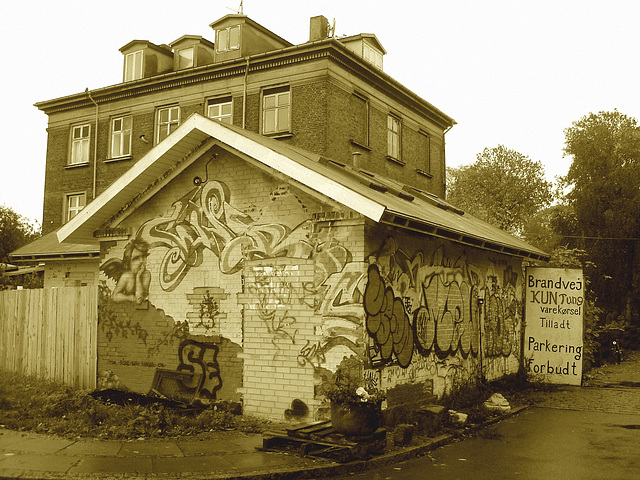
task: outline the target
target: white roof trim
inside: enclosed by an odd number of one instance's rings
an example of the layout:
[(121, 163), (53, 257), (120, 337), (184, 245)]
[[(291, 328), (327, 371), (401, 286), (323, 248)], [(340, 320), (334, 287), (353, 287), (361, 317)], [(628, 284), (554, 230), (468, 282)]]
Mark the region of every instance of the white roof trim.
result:
[(91, 202), (57, 232), (59, 242), (67, 242), (96, 244), (97, 240), (93, 236), (93, 232), (144, 188), (168, 169), (167, 164), (162, 162), (163, 157), (178, 153), (179, 157), (184, 159), (184, 152), (191, 150), (195, 141), (199, 144), (211, 137), (276, 170), (318, 192), (323, 194), (377, 222), (381, 219), (386, 207), (366, 197), (317, 172), (313, 171), (290, 158), (215, 121), (194, 113), (169, 136), (151, 150), (102, 193)]
[(226, 144), (318, 192), (327, 196), (377, 222), (381, 219), (386, 207), (381, 204), (370, 199), (321, 174), (309, 169), (292, 159), (248, 138), (237, 132), (225, 127), (221, 123), (199, 117), (206, 121), (204, 131), (221, 142)]

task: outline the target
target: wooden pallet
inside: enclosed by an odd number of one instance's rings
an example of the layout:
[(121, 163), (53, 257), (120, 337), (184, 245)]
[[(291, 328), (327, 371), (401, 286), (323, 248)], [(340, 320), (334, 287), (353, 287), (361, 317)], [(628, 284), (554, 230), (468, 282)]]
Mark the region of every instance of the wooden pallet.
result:
[(330, 421), (321, 421), (286, 430), (281, 432), (271, 432), (264, 435), (262, 450), (286, 452), (297, 454), (303, 456), (326, 458), (343, 463), (354, 460), (364, 459), (383, 452), (386, 445), (386, 430), (381, 428), (372, 434), (365, 436), (347, 436), (335, 431)]

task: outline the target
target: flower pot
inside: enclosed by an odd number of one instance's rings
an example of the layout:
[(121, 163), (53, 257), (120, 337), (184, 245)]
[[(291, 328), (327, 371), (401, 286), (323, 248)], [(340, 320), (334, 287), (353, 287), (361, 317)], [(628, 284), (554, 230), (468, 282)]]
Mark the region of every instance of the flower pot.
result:
[(331, 403), (331, 420), (333, 428), (338, 432), (345, 435), (356, 436), (360, 436), (369, 435), (376, 431), (380, 425), (382, 416), (380, 406), (367, 403)]

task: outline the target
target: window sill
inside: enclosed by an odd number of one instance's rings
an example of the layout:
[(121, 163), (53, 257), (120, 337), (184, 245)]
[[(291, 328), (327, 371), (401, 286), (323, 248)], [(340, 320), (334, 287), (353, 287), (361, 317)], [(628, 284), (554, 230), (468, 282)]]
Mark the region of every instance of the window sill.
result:
[(428, 178), (433, 178), (433, 174), (430, 173), (426, 171), (420, 169), (416, 169), (416, 173), (419, 175), (424, 176)]
[(276, 132), (274, 133), (264, 133), (263, 136), (276, 139), (281, 139), (294, 137), (292, 132)]
[(394, 157), (388, 156), (387, 155), (387, 160), (391, 162), (401, 166), (405, 166), (406, 164), (407, 163), (403, 161)]
[(363, 149), (369, 152), (372, 151), (372, 148), (359, 142), (355, 140), (351, 139), (350, 142), (352, 145)]
[(127, 156), (122, 156), (118, 157), (108, 158), (103, 161), (103, 163), (114, 163), (122, 161), (127, 161), (132, 159), (132, 156), (130, 155), (125, 155)]
[(68, 169), (72, 169), (82, 167), (89, 166), (89, 162), (82, 162), (80, 163), (68, 164), (63, 168)]

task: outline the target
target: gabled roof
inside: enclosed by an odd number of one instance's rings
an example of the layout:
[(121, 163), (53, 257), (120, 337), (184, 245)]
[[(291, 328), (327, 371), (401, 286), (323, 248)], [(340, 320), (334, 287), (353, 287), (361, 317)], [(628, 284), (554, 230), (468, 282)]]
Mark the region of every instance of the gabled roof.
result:
[(228, 14), (221, 18), (216, 20), (209, 25), (212, 29), (216, 30), (221, 27), (224, 28), (238, 24), (245, 24), (249, 25), (262, 34), (274, 40), (278, 43), (282, 44), (282, 47), (292, 46), (292, 44), (273, 32), (245, 15), (239, 14)]
[(153, 195), (182, 171), (213, 146), (217, 145), (234, 153), (262, 168), (287, 176), (290, 180), (322, 200), (336, 202), (359, 213), (375, 222), (384, 223), (477, 247), (523, 257), (546, 260), (547, 254), (510, 234), (459, 210), (433, 195), (368, 172), (354, 169), (343, 164), (249, 131), (193, 114), (175, 131), (150, 151), (107, 189), (58, 231), (59, 242), (96, 243), (95, 232), (106, 226), (117, 226), (119, 221)]
[(367, 33), (363, 33), (359, 34), (345, 37), (336, 37), (337, 40), (345, 44), (364, 39), (366, 38), (370, 42), (379, 50), (384, 54), (386, 54), (386, 51), (378, 39), (375, 34)]
[(214, 43), (208, 40), (201, 36), (195, 35), (184, 35), (169, 44), (170, 47), (173, 48), (182, 44), (203, 44), (211, 48), (214, 48)]
[(147, 40), (133, 40), (128, 43), (119, 49), (119, 51), (124, 53), (125, 51), (130, 49), (135, 46), (141, 46), (149, 48), (157, 51), (166, 55), (172, 55), (173, 53), (170, 48), (166, 45), (157, 45)]

